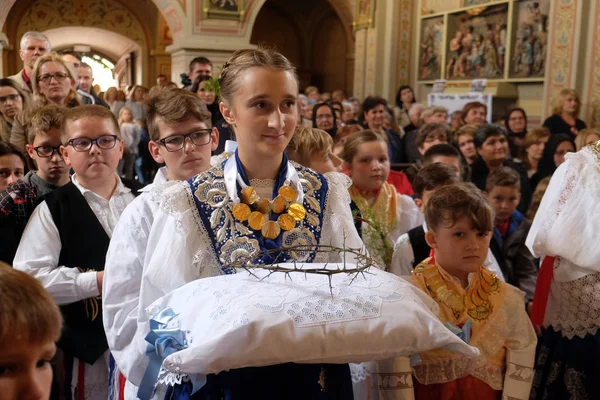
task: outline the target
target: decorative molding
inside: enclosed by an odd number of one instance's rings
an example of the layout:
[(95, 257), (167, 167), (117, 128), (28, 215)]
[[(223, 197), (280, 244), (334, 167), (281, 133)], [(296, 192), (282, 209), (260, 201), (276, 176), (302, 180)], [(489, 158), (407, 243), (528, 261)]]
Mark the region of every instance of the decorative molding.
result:
[(409, 84), (410, 66), (411, 42), (411, 33), (413, 29), (412, 21), (413, 5), (414, 1), (408, 0), (401, 0), (400, 8), (399, 31), (397, 65), (397, 72), (399, 80), (397, 86), (402, 85)]

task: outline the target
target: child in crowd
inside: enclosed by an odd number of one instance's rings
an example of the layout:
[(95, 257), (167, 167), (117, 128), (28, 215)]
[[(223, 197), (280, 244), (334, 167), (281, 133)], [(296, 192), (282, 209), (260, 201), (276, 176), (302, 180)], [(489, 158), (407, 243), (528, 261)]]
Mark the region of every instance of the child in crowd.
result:
[(118, 120), (122, 139), (124, 143), (123, 159), (119, 164), (119, 171), (122, 177), (132, 180), (134, 179), (134, 169), (138, 151), (138, 145), (140, 141), (140, 135), (138, 127), (133, 119), (133, 112), (127, 107), (123, 107), (119, 112), (119, 118)]
[(490, 173), (487, 179), (485, 194), (495, 212), (493, 236), (490, 247), (501, 268), (507, 282), (517, 287), (525, 292), (525, 301), (527, 305), (533, 300), (538, 270), (538, 263), (524, 244), (532, 222), (516, 209), (521, 197), (520, 188), (520, 178), (518, 173), (509, 167), (500, 167)]
[(62, 320), (59, 310), (52, 298), (37, 280), (1, 262), (0, 264), (0, 397), (10, 400), (23, 399), (49, 399), (53, 375), (50, 363), (56, 352), (55, 342), (60, 338)]
[[(395, 243), (391, 269), (390, 272), (400, 276), (405, 275), (409, 275), (413, 269), (423, 260), (430, 256), (431, 249), (425, 240), (425, 234), (427, 230), (426, 221), (423, 224), (416, 227), (401, 236)], [(434, 163), (421, 169), (415, 178), (413, 185), (415, 203), (422, 214), (431, 194), (437, 189), (446, 185), (459, 183), (460, 179), (456, 175), (452, 168), (441, 163)]]
[(61, 137), (61, 132), (63, 121), (63, 109), (54, 105), (47, 105), (33, 112), (28, 132), (26, 149), (30, 157), (36, 163), (37, 171), (33, 170), (27, 173), (21, 182), (9, 185), (7, 189), (0, 193), (0, 239), (3, 244), (0, 254), (0, 259), (12, 265), (14, 256), (24, 229), (35, 207), (44, 196), (70, 181), (69, 170), (60, 153)]
[(444, 143), (440, 144), (437, 144), (427, 149), (423, 155), (423, 159), (422, 166), (424, 167), (436, 163), (446, 164), (454, 170), (459, 180), (462, 174), (462, 169), (460, 153), (451, 145)]
[(390, 169), (389, 153), (386, 142), (381, 135), (369, 130), (364, 130), (349, 137), (345, 145), (342, 157), (352, 181), (352, 185), (349, 190), (351, 198), (355, 208), (355, 213), (360, 212), (359, 220), (362, 222), (358, 227), (363, 240), (372, 255), (378, 262), (382, 268), (389, 270), (393, 251), (393, 245), (400, 236), (423, 222), (423, 218), (413, 200), (405, 195), (398, 194), (395, 188), (387, 182)]
[(77, 393), (84, 399), (104, 399), (108, 398), (109, 374), (109, 352), (102, 322), (102, 308), (100, 297), (102, 292), (105, 258), (112, 232), (123, 210), (134, 199), (134, 193), (120, 179), (116, 173), (116, 167), (122, 156), (123, 145), (117, 120), (107, 108), (95, 105), (87, 105), (66, 110), (63, 123), (61, 152), (65, 161), (75, 172), (71, 181), (47, 195), (45, 199), (34, 211), (26, 227), (14, 260), (14, 267), (39, 279), (61, 308), (65, 323), (65, 327), (58, 345), (64, 353), (64, 370), (57, 375), (64, 379), (62, 386), (67, 398), (71, 398)]
[[(462, 332), (467, 342), (480, 350), (480, 356), (471, 361), (444, 348), (420, 353), (420, 361), (412, 367), (413, 389), (410, 397), (418, 400), (441, 399), (481, 400), (492, 399), (528, 399), (533, 377), (533, 366), (537, 338), (525, 310), (522, 292), (501, 280), (482, 265), (486, 257), (493, 228), (493, 211), (483, 195), (470, 183), (441, 187), (432, 194), (425, 209), (428, 230), (425, 237), (428, 244), (434, 251), (434, 255), (421, 263), (408, 280), (431, 296), (440, 306), (439, 316), (442, 321)], [(399, 365), (407, 364), (398, 360), (393, 363), (380, 363), (379, 374), (404, 374)]]
[[(157, 172), (153, 185), (145, 186), (142, 194), (125, 210), (116, 227), (108, 250), (105, 269), (105, 282), (103, 296), (104, 323), (110, 347), (118, 366), (128, 379), (125, 387), (126, 397), (135, 396), (136, 388), (131, 382), (132, 378), (138, 380), (142, 377), (129, 375), (136, 365), (136, 348), (129, 346), (135, 334), (142, 275), (147, 262), (146, 255), (154, 250), (148, 248), (149, 236), (155, 231), (160, 231), (160, 227), (154, 226), (154, 216), (158, 210), (159, 204), (153, 200), (150, 192), (152, 187), (168, 181), (186, 180), (210, 168), (211, 153), (218, 145), (217, 130), (208, 128), (211, 116), (202, 100), (192, 92), (182, 89), (169, 89), (165, 88), (148, 99), (147, 119), (150, 138), (149, 149), (156, 163), (167, 164)], [(128, 281), (128, 285), (120, 284)]]
[(333, 144), (333, 140), (327, 132), (316, 128), (309, 128), (301, 126), (297, 126), (294, 134), (286, 149), (286, 153), (289, 159), (299, 164), (312, 169), (322, 174), (329, 172), (339, 172), (342, 160), (332, 152)]
[(23, 179), (27, 171), (27, 161), (22, 153), (12, 144), (0, 141), (0, 191), (5, 190), (8, 186), (10, 184), (16, 183), (19, 179)]

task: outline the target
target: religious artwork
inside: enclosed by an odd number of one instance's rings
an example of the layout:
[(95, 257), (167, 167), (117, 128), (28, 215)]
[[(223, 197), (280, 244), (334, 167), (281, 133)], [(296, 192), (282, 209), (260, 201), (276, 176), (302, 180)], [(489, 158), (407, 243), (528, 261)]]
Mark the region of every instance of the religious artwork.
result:
[(244, 13), (245, 0), (204, 0), (204, 12), (206, 18), (217, 19), (229, 19), (240, 20)]
[(355, 31), (361, 29), (372, 27), (374, 26), (375, 6), (376, 0), (356, 0), (355, 19), (353, 23), (354, 29)]
[(472, 8), (457, 14), (449, 14), (448, 53), (445, 69), (445, 79), (471, 79), (475, 78), (498, 79), (502, 78), (504, 74), (507, 34), (508, 6), (505, 4), (493, 6)]
[(418, 74), (419, 80), (433, 80), (441, 78), (442, 65), (444, 45), (443, 42), (444, 20), (443, 16), (438, 17), (423, 19), (421, 25), (421, 36), (419, 54), (419, 59)]
[(548, 43), (548, 18), (550, 10), (550, 0), (523, 0), (518, 2), (517, 9), (517, 17), (514, 21), (514, 36), (512, 57), (509, 75), (513, 78), (543, 78), (544, 76)]

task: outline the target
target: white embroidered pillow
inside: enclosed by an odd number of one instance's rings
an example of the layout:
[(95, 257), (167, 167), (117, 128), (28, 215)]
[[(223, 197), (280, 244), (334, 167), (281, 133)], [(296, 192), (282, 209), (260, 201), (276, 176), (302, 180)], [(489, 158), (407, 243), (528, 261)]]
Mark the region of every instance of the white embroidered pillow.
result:
[[(358, 275), (337, 274), (332, 277), (332, 297), (327, 276), (294, 272), (287, 277), (282, 273), (275, 273), (267, 277), (268, 271), (253, 270), (260, 280), (246, 272), (202, 279), (186, 284), (153, 303), (147, 310), (150, 317), (169, 307), (178, 315), (167, 324), (171, 328), (178, 328), (185, 332), (188, 347), (167, 357), (162, 366), (170, 372), (190, 374), (208, 374), (236, 368), (269, 365), (288, 362), (307, 363), (339, 363), (372, 361), (413, 354), (437, 348), (444, 347), (469, 357), (478, 356), (478, 350), (464, 343), (441, 323), (436, 316), (438, 305), (424, 293), (401, 278), (372, 267), (368, 272)], [(329, 264), (328, 268), (337, 268), (337, 264)], [(319, 264), (304, 264), (313, 268)]]

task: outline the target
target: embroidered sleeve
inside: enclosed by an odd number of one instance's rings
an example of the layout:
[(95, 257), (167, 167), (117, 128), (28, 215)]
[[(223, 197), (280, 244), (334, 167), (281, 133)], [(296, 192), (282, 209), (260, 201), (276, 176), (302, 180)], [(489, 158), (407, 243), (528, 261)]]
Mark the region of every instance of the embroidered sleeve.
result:
[(532, 385), (537, 337), (525, 309), (521, 293), (517, 294), (515, 289), (510, 288), (515, 291), (506, 297), (506, 307), (510, 307), (510, 313), (513, 317), (506, 322), (510, 325), (510, 332), (506, 342), (507, 351), (506, 356), (506, 369), (502, 399), (512, 399), (524, 400), (529, 399), (530, 390)]
[(377, 371), (376, 375), (377, 381), (376, 383), (380, 400), (414, 400), (414, 389), (409, 357), (397, 357), (399, 358), (390, 359), (377, 362)]

